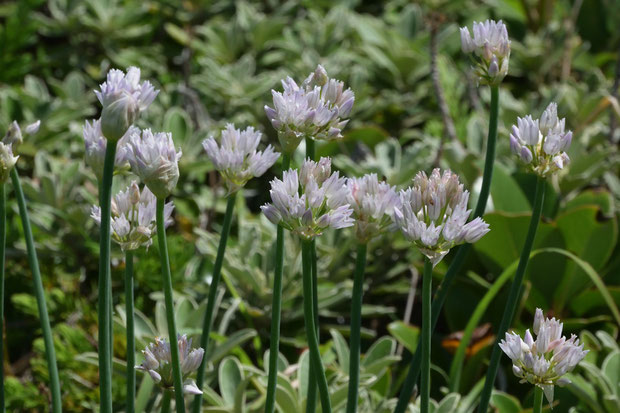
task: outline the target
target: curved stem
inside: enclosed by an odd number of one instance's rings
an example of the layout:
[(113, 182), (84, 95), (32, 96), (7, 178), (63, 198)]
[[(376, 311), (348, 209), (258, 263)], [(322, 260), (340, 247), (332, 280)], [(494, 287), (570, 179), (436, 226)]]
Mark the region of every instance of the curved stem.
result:
[(0, 412), (5, 413), (4, 386), (4, 290), (5, 268), (5, 257), (6, 235), (6, 186), (4, 182), (0, 184)]
[[(273, 413), (275, 406), (275, 397), (277, 381), (277, 367), (279, 351), (280, 328), (281, 316), (282, 290), (283, 267), (284, 255), (284, 228), (278, 225), (276, 239), (276, 257), (273, 284), (272, 313), (271, 318), (271, 330), (268, 378), (267, 392), (265, 408), (265, 413)], [(282, 163), (282, 169), (287, 170), (290, 166), (290, 156), (287, 154), (283, 154)]]
[(518, 303), (518, 299), (530, 254), (542, 212), (546, 184), (544, 178), (537, 177), (536, 191), (532, 214), (528, 231), (522, 251), (516, 273), (512, 284), (499, 329), (496, 336), (497, 338), (493, 347), (484, 387), (482, 392), (478, 409), (478, 413), (486, 413), (498, 368), (502, 352), (498, 344), (505, 334), (513, 319), (516, 309)]
[(538, 386), (534, 386), (534, 396), (533, 413), (542, 413), (543, 396), (543, 392), (542, 388)]
[(322, 408), (322, 412), (327, 413), (331, 413), (331, 404), (328, 386), (323, 365), (321, 359), (318, 340), (316, 334), (316, 329), (315, 320), (313, 312), (312, 293), (311, 262), (312, 258), (311, 247), (312, 245), (310, 241), (302, 241), (302, 272), (304, 300), (304, 309), (306, 333), (308, 337), (310, 355), (314, 357), (309, 358), (314, 366)]
[[(204, 349), (206, 354), (209, 340), (218, 288), (221, 277), (221, 272), (227, 241), (230, 231), (236, 197), (236, 192), (229, 195), (223, 224), (215, 262), (214, 265), (211, 285), (209, 291), (207, 306), (203, 322), (203, 328), (201, 337), (200, 346)], [(206, 365), (209, 363), (205, 355), (197, 372), (197, 387), (202, 390), (204, 383)], [(202, 399), (202, 393), (195, 396), (192, 408), (194, 413), (198, 413), (201, 411)]]
[(424, 266), (422, 296), (422, 329), (421, 333), (422, 357), (421, 380), (420, 393), (421, 400), (420, 409), (421, 413), (428, 413), (430, 400), (430, 378), (431, 356), (431, 306), (432, 284), (432, 271), (433, 267), (430, 260), (426, 257)]
[(126, 251), (125, 256), (126, 265), (125, 272), (125, 309), (126, 317), (126, 358), (127, 364), (126, 368), (127, 382), (126, 413), (134, 413), (135, 389), (136, 382), (135, 363), (135, 350), (134, 327), (134, 296), (133, 255), (133, 251)]
[[(52, 413), (58, 413), (62, 411), (61, 401), (60, 384), (53, 339), (41, 276), (35, 247), (32, 232), (28, 215), (26, 202), (16, 169), (14, 167), (10, 173), (18, 204), (26, 245), (29, 265), (32, 272), (35, 293), (46, 352), (46, 357), (50, 379), (50, 388), (52, 400)], [(110, 366), (106, 359), (106, 366)]]
[(167, 390), (164, 390), (163, 395), (161, 407), (161, 413), (170, 413), (171, 403), (171, 391)]
[(179, 349), (175, 322), (173, 297), (171, 276), (165, 229), (164, 211), (165, 199), (157, 199), (156, 211), (157, 231), (158, 244), (160, 256), (164, 291), (168, 330), (171, 353), (171, 359), (176, 407), (177, 413), (184, 413), (185, 409), (183, 391), (183, 385), (179, 359)]
[(358, 401), (359, 373), (361, 338), (361, 316), (365, 267), (366, 265), (367, 243), (360, 243), (357, 248), (356, 263), (353, 288), (351, 308), (350, 347), (348, 396), (346, 408), (346, 413), (356, 413)]
[[(485, 211), (491, 184), (495, 157), (499, 104), (499, 91), (497, 86), (491, 86), (491, 99), (489, 125), (489, 131), (487, 141), (487, 147), (481, 188), (474, 214), (473, 218), (482, 216)], [(436, 292), (432, 304), (432, 310), (431, 333), (433, 332), (446, 299), (452, 282), (460, 270), (472, 246), (471, 244), (465, 244), (459, 246), (442, 282)], [(419, 376), (421, 360), (421, 344), (419, 343), (415, 353), (412, 358), (409, 370), (402, 388), (394, 413), (404, 413), (411, 398), (414, 386)]]

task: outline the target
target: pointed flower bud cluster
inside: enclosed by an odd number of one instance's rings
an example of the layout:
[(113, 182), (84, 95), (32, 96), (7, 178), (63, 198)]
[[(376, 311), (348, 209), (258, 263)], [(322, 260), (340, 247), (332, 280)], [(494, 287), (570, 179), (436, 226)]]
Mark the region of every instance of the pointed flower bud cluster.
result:
[[(5, 135), (1, 141), (6, 145), (10, 145), (13, 151), (17, 152), (18, 148), (23, 142), (23, 137), (21, 129), (19, 125), (15, 120), (10, 125)], [(42, 121), (38, 120), (31, 124), (27, 125), (24, 131), (27, 135), (32, 135), (38, 132), (41, 122)]]
[(336, 229), (352, 226), (354, 222), (351, 216), (353, 211), (347, 201), (347, 191), (345, 185), (345, 178), (341, 178), (338, 172), (331, 173), (331, 159), (322, 157), (318, 162), (307, 160), (301, 165), (299, 171), (291, 169), (284, 172), (282, 180), (276, 178), (271, 183), (270, 193), (273, 203), (264, 205), (261, 208), (266, 217), (275, 224), (279, 224), (306, 240), (310, 240), (319, 235), (328, 227)]
[[(136, 367), (137, 370), (141, 370), (147, 372), (152, 378), (157, 383), (163, 388), (172, 391), (174, 390), (171, 360), (171, 352), (170, 343), (162, 338), (156, 338), (154, 343), (149, 344), (142, 352), (145, 358), (141, 365)], [(193, 380), (189, 379), (190, 375), (197, 370), (201, 363), (204, 355), (204, 350), (201, 348), (191, 349), (192, 339), (188, 340), (186, 335), (179, 335), (178, 340), (179, 354), (181, 373), (184, 381), (183, 392), (187, 394), (202, 394), (202, 391), (198, 388)]]
[(499, 345), (505, 354), (513, 361), (513, 373), (521, 379), (521, 383), (528, 382), (542, 388), (549, 403), (553, 402), (554, 385), (566, 385), (571, 381), (562, 376), (573, 370), (578, 363), (584, 358), (588, 351), (583, 349), (583, 344), (579, 344), (579, 340), (574, 334), (568, 339), (562, 335), (563, 324), (554, 318), (545, 318), (541, 309), (537, 308), (533, 328), (536, 339), (535, 341), (528, 328), (523, 339), (515, 333), (506, 333), (505, 338)]
[[(101, 119), (86, 121), (83, 128), (83, 137), (85, 145), (85, 162), (93, 171), (99, 180), (102, 179), (105, 157), (106, 145), (107, 141), (101, 130)], [(122, 138), (118, 141), (114, 167), (121, 168), (127, 165), (127, 143), (130, 135), (134, 133), (140, 133), (140, 129), (131, 125)]]
[(559, 119), (557, 113), (557, 104), (553, 102), (545, 110), (540, 119), (533, 119), (531, 115), (517, 119), (517, 125), (513, 125), (510, 137), (510, 146), (513, 153), (519, 156), (521, 160), (530, 166), (534, 172), (541, 176), (545, 177), (562, 169), (571, 161), (565, 151), (569, 148), (572, 140), (572, 131), (565, 131), (565, 118)]
[(227, 124), (221, 135), (221, 142), (219, 146), (212, 136), (203, 141), (203, 146), (209, 158), (223, 177), (229, 193), (235, 192), (241, 188), (253, 177), (262, 176), (276, 161), (280, 154), (274, 151), (272, 146), (268, 145), (264, 151), (256, 151), (261, 139), (261, 133), (250, 126), (242, 131), (236, 128), (231, 124)]
[(496, 85), (500, 83), (506, 75), (508, 70), (511, 45), (505, 24), (501, 21), (487, 20), (483, 23), (474, 22), (473, 27), (473, 39), (467, 27), (460, 28), (462, 51), (472, 56), (475, 65), (474, 69), (480, 83), (491, 85)]
[(12, 146), (11, 144), (6, 144), (0, 141), (0, 184), (3, 184), (7, 182), (9, 178), (11, 170), (15, 165), (19, 157), (13, 155)]
[(355, 219), (356, 235), (360, 242), (367, 242), (375, 236), (378, 235), (392, 225), (392, 220), (394, 212), (394, 208), (400, 205), (400, 199), (394, 188), (385, 182), (379, 182), (376, 174), (367, 174), (360, 178), (348, 178), (346, 182), (347, 196), (347, 201), (353, 209), (353, 218)]
[(420, 250), (436, 266), (452, 247), (464, 243), (473, 243), (477, 241), (489, 231), (489, 226), (479, 216), (467, 224), (471, 210), (467, 209), (469, 194), (460, 183), (457, 175), (448, 170), (441, 174), (438, 168), (434, 170), (429, 178), (424, 172), (419, 172), (413, 180), (413, 186), (405, 190), (400, 190), (400, 199), (401, 205), (396, 207), (394, 211), (394, 221), (407, 239), (415, 244)]
[(322, 66), (318, 65), (316, 70), (299, 86), (290, 76), (282, 81), (283, 93), (272, 90), (273, 102), (273, 108), (265, 105), (265, 111), (273, 126), (277, 131), (282, 148), (285, 153), (292, 153), (303, 138), (310, 137), (316, 140), (330, 140), (343, 138), (341, 132), (347, 123), (354, 101), (354, 93), (348, 88), (344, 90), (344, 83), (335, 79), (330, 79)]
[[(131, 185), (124, 191), (119, 192), (111, 201), (111, 225), (112, 239), (119, 244), (123, 251), (135, 250), (143, 246), (147, 248), (152, 244), (152, 240), (156, 233), (156, 198), (148, 188), (144, 187), (141, 193), (136, 181), (132, 181)], [(165, 225), (168, 226), (172, 223), (171, 214), (174, 208), (171, 202), (164, 205), (164, 217)], [(101, 222), (101, 211), (99, 206), (93, 206), (91, 210), (91, 216), (100, 226)]]
[(178, 161), (182, 155), (182, 151), (176, 152), (171, 133), (162, 132), (153, 134), (150, 129), (145, 129), (140, 133), (136, 132), (131, 135), (127, 146), (127, 158), (131, 166), (133, 172), (141, 178), (141, 179), (157, 198), (162, 199), (166, 198), (176, 186), (179, 176)]
[(126, 74), (121, 70), (113, 69), (108, 72), (106, 81), (100, 85), (100, 91), (94, 91), (103, 108), (101, 119), (101, 129), (105, 137), (112, 141), (118, 141), (135, 121), (140, 113), (148, 108), (159, 92), (148, 81), (140, 82), (140, 69), (136, 67), (130, 67)]

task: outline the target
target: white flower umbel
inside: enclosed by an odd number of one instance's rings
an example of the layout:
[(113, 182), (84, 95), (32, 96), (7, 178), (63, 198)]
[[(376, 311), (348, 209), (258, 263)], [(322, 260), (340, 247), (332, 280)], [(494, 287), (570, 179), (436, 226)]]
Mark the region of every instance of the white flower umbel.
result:
[(517, 120), (517, 125), (513, 125), (510, 137), (510, 146), (513, 153), (519, 156), (522, 161), (530, 166), (532, 170), (540, 176), (545, 177), (562, 169), (571, 161), (565, 151), (569, 148), (572, 140), (572, 131), (565, 131), (565, 119), (557, 117), (557, 104), (553, 102), (545, 110), (540, 119), (533, 119), (531, 114)]
[(176, 152), (171, 133), (160, 132), (153, 134), (150, 129), (146, 129), (139, 133), (134, 133), (129, 137), (129, 141), (127, 147), (127, 158), (131, 166), (133, 172), (140, 177), (157, 198), (164, 199), (169, 195), (176, 186), (179, 176), (178, 162), (183, 152)]
[[(111, 223), (112, 239), (119, 244), (123, 251), (135, 250), (143, 246), (147, 248), (152, 244), (152, 240), (156, 233), (156, 205), (157, 199), (146, 186), (141, 192), (137, 184), (134, 180), (129, 187), (112, 198), (111, 205)], [(164, 215), (165, 225), (169, 226), (172, 222), (170, 217), (174, 207), (171, 202), (164, 205)], [(99, 206), (92, 206), (91, 216), (100, 226), (101, 220), (101, 211)]]
[(318, 65), (317, 69), (299, 86), (290, 76), (282, 81), (283, 93), (272, 90), (273, 102), (273, 108), (265, 105), (265, 111), (274, 128), (278, 131), (279, 140), (285, 153), (292, 153), (303, 138), (309, 137), (315, 139), (331, 140), (343, 138), (341, 132), (347, 123), (354, 101), (354, 93), (349, 89), (344, 89), (344, 83), (335, 79), (330, 79), (322, 66)]
[(225, 129), (221, 133), (220, 146), (212, 136), (203, 141), (203, 146), (209, 158), (223, 177), (229, 194), (237, 191), (241, 188), (253, 177), (261, 176), (274, 164), (280, 155), (278, 152), (274, 152), (273, 148), (270, 144), (263, 152), (257, 150), (262, 134), (251, 126), (243, 130), (236, 129), (233, 124), (227, 124)]
[(279, 224), (306, 240), (310, 240), (319, 235), (328, 227), (336, 229), (352, 226), (355, 221), (350, 217), (353, 211), (347, 201), (347, 193), (345, 185), (345, 178), (340, 178), (338, 172), (331, 173), (331, 159), (322, 157), (318, 162), (307, 160), (301, 165), (299, 171), (291, 169), (283, 173), (283, 180), (277, 179), (272, 180), (270, 193), (273, 203), (264, 205), (261, 208), (266, 217), (275, 224)]
[(356, 235), (360, 242), (367, 242), (373, 237), (378, 235), (392, 225), (392, 219), (395, 207), (400, 204), (400, 199), (394, 188), (385, 182), (380, 182), (376, 174), (367, 174), (360, 178), (348, 178), (346, 182), (347, 194), (347, 200), (353, 210), (353, 218), (355, 219)]
[(480, 83), (492, 85), (496, 85), (500, 83), (506, 75), (508, 70), (511, 46), (506, 27), (502, 21), (496, 22), (492, 20), (487, 20), (483, 23), (473, 22), (473, 39), (467, 27), (460, 28), (462, 51), (471, 55), (474, 62), (474, 70)]
[[(104, 165), (106, 146), (107, 141), (103, 135), (101, 128), (101, 119), (86, 121), (83, 128), (83, 137), (85, 145), (85, 162), (94, 172), (98, 180), (102, 179)], [(118, 141), (114, 167), (121, 168), (127, 165), (127, 143), (130, 135), (134, 133), (140, 133), (140, 129), (134, 126), (130, 126), (124, 136)]]
[(521, 383), (528, 382), (542, 388), (549, 403), (553, 402), (554, 385), (566, 385), (571, 381), (562, 376), (573, 370), (578, 363), (584, 358), (588, 351), (583, 349), (583, 345), (579, 343), (577, 336), (573, 335), (568, 339), (562, 335), (563, 324), (554, 318), (545, 318), (541, 309), (536, 309), (533, 331), (536, 336), (535, 341), (528, 328), (523, 339), (515, 333), (506, 333), (505, 339), (500, 342), (499, 346), (513, 362), (513, 373), (521, 379)]
[(450, 171), (445, 171), (442, 175), (438, 168), (434, 170), (429, 178), (424, 172), (419, 172), (414, 179), (412, 187), (400, 191), (401, 205), (396, 207), (394, 211), (394, 221), (407, 239), (415, 244), (420, 250), (436, 266), (452, 247), (464, 243), (472, 243), (477, 241), (489, 231), (489, 226), (479, 216), (467, 224), (471, 210), (467, 209), (469, 194), (459, 182), (458, 176)]
[(125, 74), (122, 70), (112, 69), (108, 72), (106, 81), (100, 85), (100, 91), (94, 91), (103, 108), (101, 119), (101, 126), (104, 136), (112, 141), (116, 141), (122, 137), (137, 118), (141, 111), (145, 110), (153, 101), (159, 92), (147, 81), (140, 82), (140, 69), (136, 67), (130, 67)]
[(19, 157), (13, 155), (12, 146), (11, 144), (6, 144), (0, 141), (0, 184), (3, 184), (8, 181), (11, 171), (14, 167)]
[[(170, 343), (166, 340), (162, 338), (156, 338), (154, 343), (150, 343), (142, 352), (145, 358), (141, 365), (135, 368), (147, 372), (152, 378), (157, 383), (163, 388), (172, 391), (174, 390), (171, 362), (171, 352)], [(204, 350), (201, 348), (191, 349), (192, 339), (188, 340), (186, 335), (178, 335), (178, 342), (181, 371), (183, 379), (183, 393), (190, 394), (202, 394), (202, 391), (198, 388), (193, 380), (189, 379), (190, 375), (197, 370), (201, 363), (204, 355)]]

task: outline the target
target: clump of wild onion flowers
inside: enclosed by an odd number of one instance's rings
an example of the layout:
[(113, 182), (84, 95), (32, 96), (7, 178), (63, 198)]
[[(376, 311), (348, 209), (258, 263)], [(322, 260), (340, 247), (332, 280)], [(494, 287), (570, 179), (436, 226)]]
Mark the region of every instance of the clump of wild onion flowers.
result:
[(566, 385), (571, 381), (562, 376), (573, 370), (578, 363), (584, 358), (588, 351), (583, 349), (583, 344), (579, 344), (579, 340), (574, 334), (568, 339), (562, 335), (563, 323), (554, 318), (550, 319), (543, 316), (542, 310), (537, 308), (533, 328), (536, 339), (535, 341), (527, 329), (523, 340), (517, 333), (506, 333), (505, 338), (499, 345), (506, 355), (513, 361), (513, 373), (521, 379), (521, 383), (528, 382), (542, 388), (549, 403), (552, 403), (554, 395), (554, 385)]
[(343, 82), (335, 79), (330, 79), (322, 66), (318, 65), (315, 71), (309, 75), (300, 86), (290, 77), (282, 80), (283, 92), (272, 90), (273, 100), (273, 108), (265, 105), (265, 111), (274, 128), (278, 131), (278, 136), (284, 152), (291, 153), (299, 144), (301, 140), (307, 137), (317, 140), (330, 140), (342, 138), (341, 131), (348, 122), (348, 118), (354, 103), (354, 94), (349, 88), (345, 89)]
[(355, 219), (356, 235), (360, 242), (367, 242), (373, 237), (379, 234), (392, 225), (392, 219), (395, 207), (400, 204), (400, 199), (394, 188), (385, 182), (380, 182), (376, 174), (367, 174), (360, 178), (348, 178), (346, 182), (347, 196), (347, 201), (353, 209), (353, 218)]
[[(141, 365), (135, 368), (147, 372), (155, 382), (165, 389), (174, 390), (173, 381), (170, 343), (166, 340), (162, 338), (156, 338), (154, 343), (150, 343), (142, 352), (145, 358)], [(200, 348), (191, 349), (192, 339), (188, 340), (186, 335), (178, 335), (178, 339), (179, 357), (181, 372), (183, 379), (183, 393), (190, 394), (202, 394), (202, 391), (198, 388), (193, 380), (189, 379), (190, 375), (197, 370), (202, 361), (204, 354), (204, 350)]]
[(291, 169), (284, 172), (282, 180), (276, 178), (272, 180), (270, 193), (273, 203), (264, 205), (261, 208), (266, 217), (275, 224), (280, 225), (298, 235), (303, 239), (309, 240), (322, 233), (328, 227), (337, 229), (352, 226), (354, 222), (351, 216), (353, 211), (347, 201), (347, 192), (345, 186), (345, 178), (341, 178), (338, 172), (331, 173), (331, 158), (321, 158), (318, 162), (307, 160), (301, 165), (299, 171)]
[(489, 226), (479, 217), (467, 223), (471, 211), (467, 209), (469, 194), (459, 182), (458, 176), (450, 171), (445, 171), (442, 175), (438, 168), (434, 170), (429, 178), (424, 172), (419, 172), (413, 180), (413, 186), (400, 192), (401, 205), (394, 209), (394, 221), (408, 240), (413, 242), (420, 250), (435, 266), (448, 253), (451, 248), (459, 244), (476, 242), (489, 231)]
[(462, 51), (472, 56), (474, 63), (474, 71), (480, 83), (492, 85), (496, 85), (500, 83), (506, 75), (508, 70), (511, 45), (505, 24), (501, 21), (486, 20), (484, 23), (473, 22), (473, 39), (467, 27), (460, 28)]
[[(83, 137), (85, 145), (85, 162), (93, 171), (99, 180), (102, 180), (104, 166), (106, 146), (107, 141), (101, 130), (101, 120), (97, 119), (90, 122), (87, 120), (83, 127)], [(126, 146), (130, 135), (134, 133), (139, 133), (140, 129), (134, 126), (130, 126), (126, 132), (118, 142), (115, 157), (115, 166), (119, 168), (128, 167)]]
[(277, 160), (280, 154), (274, 151), (272, 146), (268, 145), (264, 151), (257, 151), (262, 134), (251, 126), (242, 131), (236, 128), (231, 124), (227, 124), (221, 135), (221, 142), (219, 146), (212, 136), (203, 141), (203, 146), (208, 156), (222, 176), (229, 193), (236, 192), (241, 188), (253, 177), (262, 176)]
[[(0, 142), (0, 182), (6, 182), (12, 169), (15, 165), (19, 157), (15, 155), (23, 141), (23, 137), (21, 129), (19, 125), (16, 121), (12, 121), (5, 135)], [(41, 122), (38, 120), (25, 127), (24, 132), (29, 135), (35, 134), (39, 130)]]
[(518, 155), (522, 161), (529, 165), (535, 173), (543, 177), (562, 169), (571, 161), (565, 151), (569, 148), (572, 140), (572, 131), (565, 131), (565, 118), (558, 118), (557, 111), (557, 103), (551, 102), (543, 113), (540, 119), (533, 119), (531, 115), (517, 119), (517, 125), (513, 125), (510, 137), (510, 145), (512, 152)]
[[(111, 223), (112, 239), (125, 251), (135, 250), (143, 246), (147, 248), (152, 244), (153, 237), (156, 233), (156, 207), (157, 199), (146, 186), (141, 192), (137, 183), (133, 180), (131, 185), (112, 198), (111, 205)], [(170, 202), (164, 205), (164, 217), (166, 226), (172, 224), (171, 215), (174, 205)], [(101, 210), (99, 206), (92, 206), (91, 216), (100, 226), (101, 220)]]

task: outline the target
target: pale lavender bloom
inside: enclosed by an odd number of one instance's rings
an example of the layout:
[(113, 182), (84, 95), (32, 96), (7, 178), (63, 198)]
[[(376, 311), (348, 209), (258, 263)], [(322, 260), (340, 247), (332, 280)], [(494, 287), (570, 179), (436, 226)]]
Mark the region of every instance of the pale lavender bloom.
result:
[[(93, 171), (99, 180), (102, 180), (107, 142), (101, 131), (101, 121), (99, 119), (90, 121), (86, 121), (83, 128), (83, 137), (85, 145), (85, 162)], [(131, 134), (140, 132), (139, 128), (132, 125), (118, 142), (115, 158), (115, 167), (122, 168), (128, 165), (127, 158), (127, 142)]]
[(553, 102), (544, 111), (540, 120), (533, 119), (531, 115), (517, 119), (517, 125), (513, 125), (510, 137), (510, 147), (512, 152), (517, 155), (524, 163), (529, 164), (533, 171), (539, 175), (545, 177), (562, 169), (569, 163), (570, 159), (565, 152), (569, 147), (572, 141), (572, 131), (565, 131), (565, 119), (557, 117), (557, 104)]
[(209, 158), (223, 177), (229, 193), (235, 192), (241, 188), (253, 177), (261, 176), (276, 162), (280, 154), (274, 151), (272, 146), (268, 145), (264, 151), (257, 151), (261, 138), (261, 133), (250, 126), (242, 131), (236, 128), (231, 124), (227, 124), (221, 135), (220, 146), (213, 137), (203, 140), (203, 146)]
[(400, 199), (394, 188), (385, 182), (379, 182), (378, 178), (376, 174), (367, 174), (360, 178), (348, 178), (346, 182), (347, 196), (347, 200), (353, 210), (353, 217), (356, 223), (356, 235), (361, 242), (367, 242), (373, 237), (379, 234), (391, 226), (394, 208), (399, 205)]
[(41, 122), (42, 121), (38, 120), (33, 123), (26, 126), (25, 131), (26, 134), (33, 134), (37, 133), (40, 127)]
[(0, 183), (3, 184), (7, 182), (9, 178), (11, 170), (14, 168), (17, 161), (19, 157), (13, 155), (12, 145), (0, 142)]
[[(131, 185), (113, 197), (111, 201), (111, 236), (114, 241), (119, 244), (123, 251), (134, 250), (143, 246), (147, 248), (152, 244), (153, 238), (156, 234), (156, 205), (157, 199), (146, 186), (141, 192), (136, 182), (132, 181)], [(172, 222), (171, 215), (174, 207), (171, 202), (164, 205), (164, 221), (167, 228)], [(97, 206), (93, 206), (91, 210), (91, 216), (100, 226), (101, 222), (101, 209)]]
[(130, 135), (127, 147), (127, 157), (133, 172), (141, 178), (157, 198), (164, 199), (169, 195), (176, 186), (179, 176), (178, 162), (183, 152), (176, 152), (171, 133), (160, 132), (153, 134), (150, 129), (144, 129), (141, 134), (137, 132)]
[(270, 192), (273, 204), (262, 205), (261, 209), (267, 218), (276, 225), (280, 225), (307, 240), (322, 234), (327, 227), (337, 229), (352, 226), (354, 221), (351, 217), (353, 211), (347, 201), (347, 193), (345, 183), (345, 178), (341, 178), (337, 172), (331, 173), (331, 160), (327, 158), (322, 158), (317, 162), (306, 159), (298, 171), (291, 169), (284, 172), (282, 180), (276, 178), (271, 183), (271, 188)]
[[(156, 338), (154, 343), (149, 344), (142, 352), (145, 358), (141, 365), (135, 367), (140, 370), (147, 372), (155, 382), (165, 389), (174, 390), (171, 361), (171, 350), (169, 342), (162, 338)], [(181, 368), (182, 379), (184, 380), (183, 392), (189, 394), (202, 394), (202, 390), (198, 389), (193, 380), (188, 378), (191, 374), (197, 370), (201, 363), (204, 355), (204, 350), (201, 348), (191, 349), (192, 339), (188, 340), (186, 335), (178, 335), (177, 343), (179, 350), (179, 360)]]
[(429, 178), (424, 172), (418, 173), (414, 179), (413, 186), (400, 191), (400, 204), (394, 208), (394, 221), (406, 238), (417, 246), (423, 254), (429, 258), (434, 265), (440, 262), (452, 247), (464, 243), (475, 243), (490, 230), (488, 224), (478, 217), (467, 223), (471, 210), (467, 209), (469, 194), (459, 182), (458, 176), (449, 171), (442, 173), (438, 168), (434, 170)]
[[(18, 148), (23, 142), (23, 137), (21, 129), (17, 121), (12, 121), (5, 135), (1, 141), (6, 145), (11, 145), (13, 151), (17, 152)], [(39, 119), (33, 123), (26, 126), (24, 132), (28, 135), (32, 135), (38, 132), (41, 123)]]
[(460, 29), (461, 43), (462, 49), (464, 53), (471, 54), (475, 63), (474, 69), (479, 81), (486, 84), (495, 85), (499, 84), (506, 75), (508, 71), (510, 52), (511, 48), (506, 26), (502, 21), (496, 22), (492, 20), (487, 20), (483, 23), (473, 22), (473, 39), (468, 28), (464, 27)]
[(525, 340), (515, 333), (506, 333), (505, 339), (500, 342), (499, 346), (513, 362), (513, 373), (521, 379), (521, 383), (528, 382), (542, 388), (549, 403), (553, 402), (554, 385), (562, 386), (571, 382), (563, 375), (573, 370), (578, 363), (584, 358), (588, 350), (583, 351), (583, 346), (575, 335), (571, 335), (570, 340), (562, 335), (563, 324), (554, 318), (544, 318), (542, 309), (536, 309), (533, 330), (537, 340), (534, 340), (529, 330), (525, 332)]

